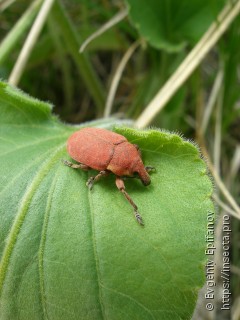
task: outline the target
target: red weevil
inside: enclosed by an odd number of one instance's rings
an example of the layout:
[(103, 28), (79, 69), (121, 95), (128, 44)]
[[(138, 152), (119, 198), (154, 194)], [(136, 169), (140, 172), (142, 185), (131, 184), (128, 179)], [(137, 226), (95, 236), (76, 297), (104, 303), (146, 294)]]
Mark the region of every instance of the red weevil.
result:
[(91, 191), (94, 183), (102, 177), (107, 175), (112, 172), (116, 175), (116, 186), (123, 194), (133, 208), (135, 217), (139, 224), (143, 225), (143, 221), (138, 211), (138, 208), (126, 191), (124, 183), (121, 177), (127, 177), (140, 178), (142, 182), (145, 186), (149, 185), (151, 181), (148, 172), (155, 169), (151, 166), (145, 167), (142, 161), (140, 152), (138, 146), (127, 141), (125, 137), (119, 134), (103, 129), (90, 127), (81, 129), (70, 136), (67, 142), (67, 151), (72, 158), (80, 164), (75, 164), (67, 160), (63, 160), (64, 164), (72, 168), (77, 169), (88, 170), (93, 169), (99, 171), (97, 175), (89, 178), (86, 184)]

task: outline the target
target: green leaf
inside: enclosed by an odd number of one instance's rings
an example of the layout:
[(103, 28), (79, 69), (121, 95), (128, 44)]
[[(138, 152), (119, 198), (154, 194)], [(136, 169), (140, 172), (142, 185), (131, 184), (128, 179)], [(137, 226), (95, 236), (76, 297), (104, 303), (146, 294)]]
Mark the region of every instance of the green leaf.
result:
[(126, 0), (129, 7), (129, 12), (131, 20), (138, 30), (142, 37), (144, 37), (150, 44), (156, 48), (171, 52), (177, 52), (184, 48), (187, 43), (194, 44), (197, 42), (210, 25), (216, 18), (225, 1), (208, 0), (202, 1), (204, 0), (180, 0), (150, 0), (146, 1), (142, 0)]
[[(154, 166), (158, 171), (151, 174), (152, 184), (145, 188), (138, 179), (129, 179), (125, 181), (126, 189), (137, 204), (145, 223), (144, 227), (139, 226), (133, 216), (132, 208), (115, 186), (114, 177), (110, 176), (97, 183), (91, 192), (86, 186), (87, 178), (94, 173), (74, 170), (62, 164), (61, 159), (69, 159), (65, 149), (66, 140), (71, 133), (84, 126), (71, 126), (63, 124), (55, 117), (51, 116), (51, 106), (30, 97), (1, 82), (0, 91), (1, 124), (0, 129), (0, 155), (1, 159), (0, 174), (0, 193), (1, 197), (0, 216), (0, 252), (1, 256), (0, 283), (0, 320), (53, 319), (59, 320), (64, 319), (189, 319), (193, 311), (198, 290), (203, 285), (204, 275), (206, 218), (208, 211), (213, 211), (213, 205), (210, 199), (212, 185), (206, 173), (206, 167), (196, 147), (176, 134), (154, 130), (139, 131), (119, 126), (115, 130), (140, 146), (145, 164)], [(98, 120), (84, 125), (111, 128), (116, 121), (112, 120)]]

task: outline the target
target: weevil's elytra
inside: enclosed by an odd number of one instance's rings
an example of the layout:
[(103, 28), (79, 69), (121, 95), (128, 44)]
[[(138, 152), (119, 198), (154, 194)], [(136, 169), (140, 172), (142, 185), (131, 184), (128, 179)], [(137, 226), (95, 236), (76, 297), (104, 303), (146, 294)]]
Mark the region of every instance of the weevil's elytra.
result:
[(91, 190), (94, 183), (102, 177), (111, 173), (116, 174), (116, 186), (123, 194), (133, 208), (135, 217), (139, 224), (143, 225), (143, 222), (138, 210), (137, 206), (126, 191), (124, 183), (121, 177), (139, 177), (145, 186), (149, 185), (151, 181), (148, 172), (154, 169), (153, 167), (145, 167), (142, 161), (140, 151), (137, 145), (132, 144), (122, 135), (103, 129), (90, 127), (81, 129), (70, 136), (67, 142), (67, 151), (72, 158), (80, 164), (74, 164), (68, 161), (64, 160), (64, 164), (72, 168), (77, 169), (88, 170), (93, 169), (101, 172), (97, 175), (91, 178), (87, 181), (87, 185)]

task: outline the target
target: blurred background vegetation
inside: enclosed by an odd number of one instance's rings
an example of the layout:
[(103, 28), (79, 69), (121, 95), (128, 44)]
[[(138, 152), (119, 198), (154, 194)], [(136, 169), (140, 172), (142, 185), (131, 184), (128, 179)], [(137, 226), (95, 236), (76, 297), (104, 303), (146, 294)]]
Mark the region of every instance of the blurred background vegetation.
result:
[[(219, 206), (218, 222), (216, 226), (216, 241), (218, 245), (216, 257), (216, 288), (220, 293), (216, 297), (215, 313), (205, 312), (204, 298), (199, 297), (197, 319), (229, 319), (231, 312), (221, 312), (218, 301), (221, 296), (221, 216), (228, 213), (232, 218), (231, 251), (231, 282), (232, 302), (231, 315), (232, 319), (240, 319), (240, 249), (239, 169), (240, 165), (240, 89), (239, 85), (240, 71), (239, 67), (240, 55), (240, 1), (208, 0), (150, 0), (146, 1), (138, 0), (96, 0), (69, 1), (63, 0), (28, 1), (0, 0), (0, 7), (0, 77), (40, 100), (50, 101), (54, 106), (54, 112), (63, 121), (73, 124), (108, 116), (131, 119), (140, 128), (151, 125), (172, 131), (183, 133), (185, 137), (197, 142), (207, 160), (216, 186), (213, 198)], [(80, 46), (97, 32), (103, 34), (95, 36), (82, 53), (79, 52)]]

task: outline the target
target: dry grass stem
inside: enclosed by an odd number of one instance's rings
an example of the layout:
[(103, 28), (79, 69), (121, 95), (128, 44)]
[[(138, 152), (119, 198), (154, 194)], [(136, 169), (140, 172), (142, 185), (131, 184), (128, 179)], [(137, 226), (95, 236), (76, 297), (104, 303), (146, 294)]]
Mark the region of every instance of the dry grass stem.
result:
[(236, 275), (240, 276), (240, 268), (234, 265), (231, 265), (231, 269), (230, 267), (231, 273), (237, 274)]
[(216, 114), (215, 133), (213, 151), (213, 156), (214, 166), (216, 171), (220, 176), (220, 172), (221, 154), (221, 134), (222, 114), (222, 110), (223, 94), (222, 90), (220, 90), (220, 94), (218, 96), (216, 110)]
[(5, 10), (17, 0), (6, 0), (4, 1), (0, 1), (0, 12), (3, 12)]
[(138, 40), (131, 45), (124, 55), (117, 68), (111, 84), (108, 96), (106, 102), (105, 110), (104, 111), (104, 116), (105, 118), (110, 116), (113, 104), (117, 89), (118, 86), (124, 70), (127, 63), (135, 51), (141, 43), (141, 40)]
[(230, 174), (229, 174), (231, 182), (234, 179), (238, 172), (240, 168), (240, 145), (237, 145), (235, 149), (235, 150), (231, 163), (230, 170)]
[(54, 0), (45, 0), (35, 20), (26, 40), (18, 58), (10, 75), (9, 79), (9, 83), (13, 85), (17, 85), (18, 84), (21, 77), (25, 68), (27, 61), (36, 42), (45, 22), (51, 8), (54, 2)]
[(214, 82), (214, 84), (208, 100), (208, 102), (204, 111), (203, 117), (200, 129), (203, 135), (204, 134), (207, 128), (212, 111), (217, 99), (221, 86), (223, 82), (223, 72), (221, 68), (218, 73)]
[(211, 172), (218, 187), (222, 194), (228, 202), (232, 207), (237, 214), (237, 218), (240, 219), (240, 208), (230, 193), (221, 179), (219, 175), (216, 170), (212, 164), (210, 166), (210, 161), (209, 163), (208, 162), (209, 166)]
[(216, 171), (214, 167), (209, 154), (206, 147), (205, 141), (203, 136), (199, 135), (198, 140), (199, 138), (199, 142), (201, 149), (201, 150), (205, 158), (207, 159), (208, 167), (215, 181), (217, 186), (225, 198), (237, 215), (236, 217), (239, 219), (240, 219), (240, 208), (235, 200), (221, 179), (219, 175)]
[(237, 212), (233, 210), (222, 201), (219, 198), (217, 194), (214, 194), (212, 197), (217, 204), (227, 213), (238, 219), (240, 218)]
[(193, 49), (171, 77), (153, 99), (146, 108), (136, 121), (135, 125), (139, 128), (143, 128), (150, 124), (150, 123), (156, 115), (156, 114), (160, 112), (175, 93), (187, 79), (195, 69), (199, 65), (206, 55), (216, 43), (239, 13), (240, 11), (240, 1), (238, 1), (234, 4), (227, 4), (218, 17), (218, 21), (212, 24), (208, 30)]
[(79, 50), (80, 53), (82, 53), (90, 42), (101, 35), (102, 34), (125, 18), (128, 14), (128, 10), (126, 9), (125, 9), (121, 11), (111, 19), (99, 29), (86, 39), (81, 46)]

